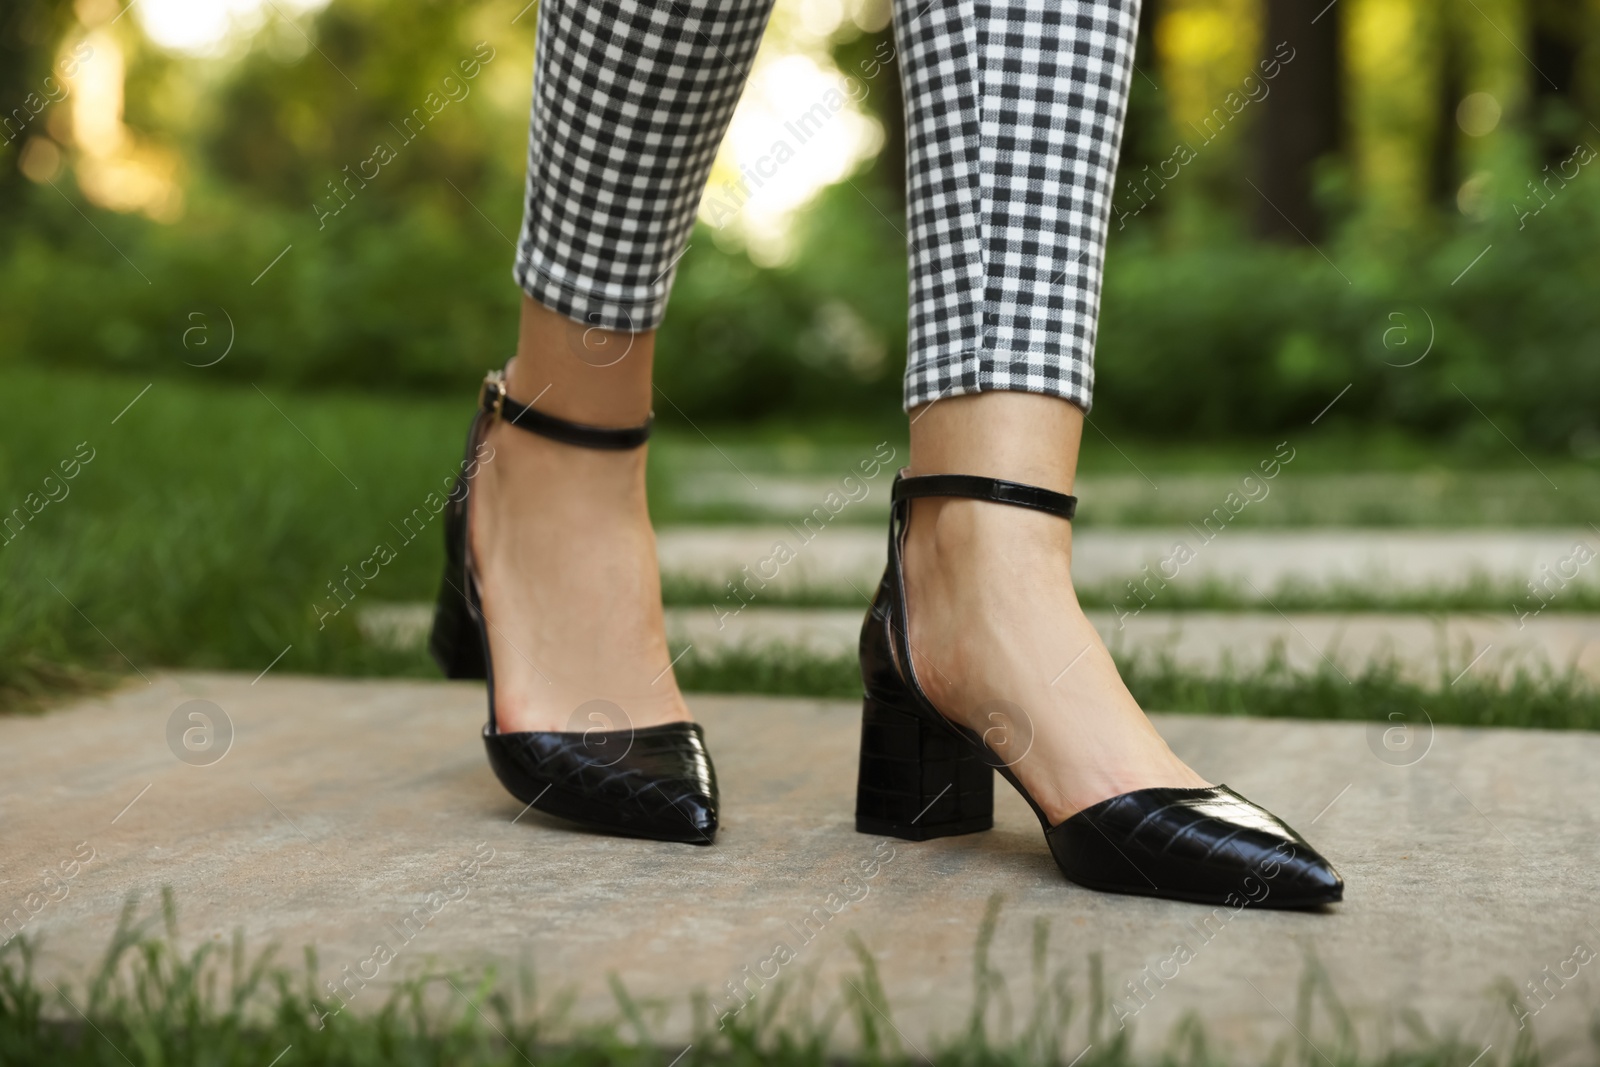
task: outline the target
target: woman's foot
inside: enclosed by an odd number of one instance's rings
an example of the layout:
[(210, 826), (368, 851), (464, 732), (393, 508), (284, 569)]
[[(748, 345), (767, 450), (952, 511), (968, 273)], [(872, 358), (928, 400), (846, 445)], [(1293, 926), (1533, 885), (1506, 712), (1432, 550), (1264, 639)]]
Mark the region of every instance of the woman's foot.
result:
[(1054, 824), (1108, 797), (1152, 786), (1204, 786), (1209, 784), (1171, 752), (1122, 682), (1108, 651), (1079, 606), (1070, 578), (1070, 524), (1055, 516), (963, 498), (915, 500), (903, 555), (912, 660), (921, 686), (941, 713), (981, 734), (999, 759), (1008, 764)]
[[(487, 433), (485, 454), (471, 488), (469, 533), (494, 666), (495, 714), (499, 731), (579, 731), (639, 728), (691, 718), (674, 678), (665, 634), (655, 539), (646, 508), (645, 469), (647, 447), (612, 452), (561, 444), (495, 420)], [(507, 394), (542, 412), (595, 425), (638, 425), (648, 417), (648, 352), (643, 354), (644, 387), (642, 411), (602, 411), (575, 394), (574, 377), (588, 390), (593, 377), (615, 368), (613, 379), (632, 370), (611, 367), (600, 357), (589, 363), (558, 347), (548, 359), (528, 359), (530, 325), (525, 311), (522, 354), (508, 367)], [(535, 327), (545, 326), (564, 346), (585, 344), (600, 333), (566, 321), (543, 322), (551, 313), (539, 308)]]
[[(998, 758), (1008, 764), (1054, 825), (1088, 806), (1120, 794), (1148, 787), (1197, 787), (1209, 784), (1171, 752), (1122, 682), (1108, 651), (1079, 606), (1070, 576), (1071, 523), (1049, 514), (967, 498), (929, 498), (913, 501), (904, 555), (909, 640), (918, 680), (940, 713), (980, 733)], [(1070, 493), (1082, 414), (1062, 400), (1022, 393), (992, 393), (935, 403), (913, 427), (913, 474), (966, 473), (1007, 478)], [(1024, 427), (1024, 441), (1014, 442), (1007, 427)]]

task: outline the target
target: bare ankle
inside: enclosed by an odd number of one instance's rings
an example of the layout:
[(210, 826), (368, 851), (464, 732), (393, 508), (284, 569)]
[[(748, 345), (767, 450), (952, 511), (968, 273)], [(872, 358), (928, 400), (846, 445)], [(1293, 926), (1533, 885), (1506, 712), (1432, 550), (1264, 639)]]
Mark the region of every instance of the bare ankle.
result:
[(1050, 396), (1017, 392), (992, 392), (965, 395), (934, 402), (915, 413), (910, 426), (911, 473), (917, 476), (935, 474), (969, 474), (1017, 481), (1065, 493), (1072, 493), (1084, 418), (1082, 411), (1072, 403)]
[(517, 399), (554, 416), (593, 425), (606, 426), (633, 426), (644, 422), (651, 410), (655, 330), (632, 333), (587, 326), (525, 297), (523, 302), (517, 354), (508, 366), (508, 392)]
[(1027, 512), (1000, 504), (955, 498), (926, 498), (913, 501), (909, 526), (907, 559), (908, 577), (919, 584), (937, 580), (948, 588), (959, 589), (968, 579), (991, 585), (999, 575), (1026, 573), (1070, 586), (1071, 524), (1049, 514)]

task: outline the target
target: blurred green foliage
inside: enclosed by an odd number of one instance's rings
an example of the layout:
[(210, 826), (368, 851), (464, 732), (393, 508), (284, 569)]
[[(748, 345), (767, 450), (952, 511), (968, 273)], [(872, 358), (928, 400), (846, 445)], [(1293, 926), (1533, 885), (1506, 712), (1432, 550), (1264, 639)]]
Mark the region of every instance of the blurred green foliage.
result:
[[(1105, 426), (1149, 436), (1251, 437), (1301, 428), (1339, 396), (1327, 420), (1441, 435), (1495, 436), (1489, 421), (1522, 445), (1592, 458), (1600, 445), (1600, 183), (1591, 179), (1520, 231), (1511, 220), (1376, 255), (1355, 241), (1326, 245), (1328, 256), (1225, 238), (1195, 247), (1170, 247), (1152, 234), (1114, 242), (1108, 267), (1097, 369), (1096, 416)], [(40, 202), (0, 259), (1, 325), (8, 360), (144, 373), (176, 373), (232, 350), (211, 372), (238, 380), (420, 392), (448, 388), (467, 394), (475, 378), (510, 354), (517, 307), (506, 244), (447, 189), (409, 202), (402, 216), (319, 235), (307, 215), (257, 210), (244, 218), (197, 208), (180, 226), (102, 215), (96, 225), (139, 269), (125, 261), (65, 203)], [(785, 269), (762, 269), (698, 232), (684, 261), (658, 351), (663, 417), (727, 423), (771, 416), (894, 416), (904, 337), (904, 266), (892, 229), (848, 184), (826, 192), (807, 218), (799, 257)], [(830, 329), (830, 311), (874, 337), (888, 357), (862, 368)], [(256, 283), (251, 280), (287, 247), (291, 250)]]
[(1397, 242), (1359, 236), (1353, 227), (1319, 253), (1221, 238), (1196, 247), (1169, 248), (1148, 237), (1114, 243), (1107, 275), (1097, 371), (1096, 409), (1108, 422), (1152, 435), (1229, 436), (1245, 433), (1284, 433), (1305, 428), (1329, 405), (1326, 422), (1405, 430), (1436, 438), (1498, 439), (1501, 431), (1522, 446), (1594, 459), (1600, 449), (1600, 177), (1588, 175), (1520, 230), (1510, 209), (1488, 222)]
[[(295, 24), (275, 16), (237, 56), (203, 60), (174, 57), (143, 41), (132, 18), (112, 27), (128, 58), (125, 120), (136, 138), (176, 154), (185, 201), (181, 216), (161, 222), (93, 207), (73, 185), (77, 149), (52, 125), (65, 164), (47, 183), (10, 181), (14, 209), (0, 214), (0, 361), (153, 375), (178, 374), (227, 354), (208, 374), (284, 387), (469, 393), (475, 378), (511, 353), (519, 301), (509, 271), (518, 218), (533, 16), (518, 3), (388, 5), (375, 0), (337, 0)], [(1247, 237), (1244, 132), (1159, 189), (1153, 208), (1112, 231), (1097, 368), (1096, 423), (1136, 437), (1252, 438), (1303, 429), (1336, 399), (1325, 421), (1448, 440), (1506, 436), (1526, 448), (1593, 458), (1600, 441), (1600, 166), (1544, 183), (1542, 200), (1522, 188), (1532, 169), (1493, 174), (1486, 211), (1436, 204), (1407, 222), (1377, 224), (1334, 166), (1324, 188), (1334, 233), (1316, 247), (1261, 243)], [(819, 195), (800, 220), (791, 263), (764, 268), (704, 225), (693, 234), (659, 345), (660, 417), (698, 423), (851, 418), (893, 424), (905, 343), (904, 228), (895, 153), (886, 153)], [(1169, 154), (1152, 68), (1138, 83), (1124, 170)], [(1544, 129), (1533, 115), (1504, 124), (1505, 167), (1537, 154), (1511, 150)], [(403, 125), (433, 92), (449, 100), (418, 133)], [(348, 180), (382, 143), (395, 153), (372, 180)], [(863, 37), (844, 33), (834, 47), (841, 58), (861, 52)], [(896, 106), (888, 92), (868, 95), (869, 110)]]

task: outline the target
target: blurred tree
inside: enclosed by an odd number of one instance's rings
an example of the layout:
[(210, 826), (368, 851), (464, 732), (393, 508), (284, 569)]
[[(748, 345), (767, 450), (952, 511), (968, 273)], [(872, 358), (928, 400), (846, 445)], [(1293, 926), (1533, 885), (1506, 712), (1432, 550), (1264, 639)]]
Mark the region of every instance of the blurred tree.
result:
[(0, 225), (19, 220), (27, 199), (25, 179), (18, 168), (22, 149), (30, 136), (44, 136), (40, 103), (50, 98), (45, 87), (46, 76), (52, 76), (57, 47), (74, 21), (70, 5), (49, 0), (0, 0)]
[[(231, 73), (214, 108), (203, 143), (209, 166), (228, 182), (267, 201), (312, 212), (316, 204), (335, 211), (346, 199), (361, 204), (360, 215), (373, 209), (372, 201), (398, 201), (408, 186), (423, 184), (450, 194), (446, 178), (467, 189), (477, 184), (485, 169), (520, 170), (521, 151), (499, 152), (507, 143), (499, 111), (484, 112), (471, 97), (481, 91), (485, 67), (504, 60), (500, 42), (480, 42), (473, 31), (470, 9), (437, 1), (396, 7), (371, 0), (342, 0), (325, 8), (304, 31), (316, 44), (286, 58), (269, 48), (253, 48)], [(369, 181), (384, 192), (364, 193)], [(520, 137), (521, 123), (505, 127)]]
[(1575, 92), (1587, 122), (1591, 122), (1600, 128), (1600, 0), (1577, 0), (1582, 12)]
[[(1440, 165), (1465, 175), (1485, 166), (1483, 138), (1444, 147), (1462, 156), (1457, 164), (1433, 159), (1443, 128), (1455, 126), (1454, 112), (1444, 116), (1439, 83), (1442, 42), (1450, 32), (1465, 51), (1462, 79), (1466, 88), (1499, 92), (1498, 83), (1483, 80), (1483, 71), (1495, 65), (1482, 57), (1480, 30), (1492, 34), (1494, 29), (1471, 7), (1454, 0), (1338, 0), (1343, 20), (1345, 128), (1356, 197), (1352, 220), (1361, 231), (1359, 240), (1408, 239), (1431, 212), (1428, 204)], [(1481, 6), (1494, 0), (1473, 0)]]
[(1328, 226), (1313, 197), (1315, 174), (1319, 161), (1342, 152), (1345, 144), (1342, 96), (1342, 68), (1340, 38), (1340, 10), (1337, 0), (1266, 0), (1266, 26), (1262, 41), (1263, 56), (1271, 55), (1283, 41), (1294, 50), (1292, 61), (1285, 63), (1264, 103), (1256, 133), (1258, 183), (1263, 196), (1253, 212), (1255, 231), (1263, 237), (1294, 242), (1320, 239)]
[(1447, 211), (1455, 211), (1458, 190), (1463, 179), (1460, 141), (1462, 134), (1458, 124), (1457, 111), (1465, 95), (1463, 53), (1456, 27), (1448, 20), (1441, 20), (1436, 37), (1437, 63), (1436, 89), (1437, 113), (1435, 118), (1428, 176), (1429, 200)]
[[(1260, 102), (1261, 77), (1257, 64), (1264, 29), (1262, 0), (1164, 0), (1143, 27), (1154, 45), (1155, 75), (1171, 140), (1156, 169), (1157, 181), (1141, 168), (1139, 180), (1130, 185), (1133, 174), (1125, 170), (1113, 208), (1119, 225), (1132, 215), (1159, 209), (1163, 237), (1173, 243), (1206, 242), (1236, 230), (1260, 198), (1242, 179)], [(1135, 73), (1135, 94), (1142, 79)]]
[(1585, 129), (1586, 121), (1595, 119), (1594, 99), (1584, 99), (1579, 80), (1581, 59), (1596, 30), (1594, 5), (1571, 0), (1530, 0), (1531, 45), (1531, 100), (1533, 127), (1539, 163), (1555, 164), (1569, 157), (1579, 139), (1594, 131)]
[[(1127, 184), (1150, 168), (1156, 168), (1173, 153), (1173, 135), (1161, 88), (1153, 75), (1157, 73), (1156, 30), (1162, 11), (1161, 0), (1144, 0), (1140, 7), (1134, 65), (1117, 175), (1112, 192), (1114, 220), (1130, 212), (1136, 215), (1144, 213), (1144, 200), (1127, 191)], [(1167, 202), (1162, 198), (1151, 198), (1155, 209), (1148, 218), (1152, 222), (1160, 218)]]
[(1532, 21), (1534, 0), (1477, 0), (1466, 8), (1445, 4), (1450, 16), (1456, 19), (1465, 62), (1465, 89), (1488, 94), (1495, 102), (1502, 117), (1490, 132), (1464, 141), (1467, 171), (1509, 172), (1532, 162), (1532, 157), (1526, 154), (1534, 79), (1540, 78), (1530, 63), (1533, 36)]

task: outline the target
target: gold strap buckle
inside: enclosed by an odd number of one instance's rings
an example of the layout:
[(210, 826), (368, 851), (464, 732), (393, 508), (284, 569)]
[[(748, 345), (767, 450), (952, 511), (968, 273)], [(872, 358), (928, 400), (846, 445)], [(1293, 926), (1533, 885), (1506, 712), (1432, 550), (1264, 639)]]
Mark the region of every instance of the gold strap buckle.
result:
[(493, 388), (495, 396), (491, 409), (491, 416), (497, 418), (501, 416), (504, 402), (507, 396), (507, 391), (504, 370), (492, 370), (487, 373), (484, 382), (486, 386)]

